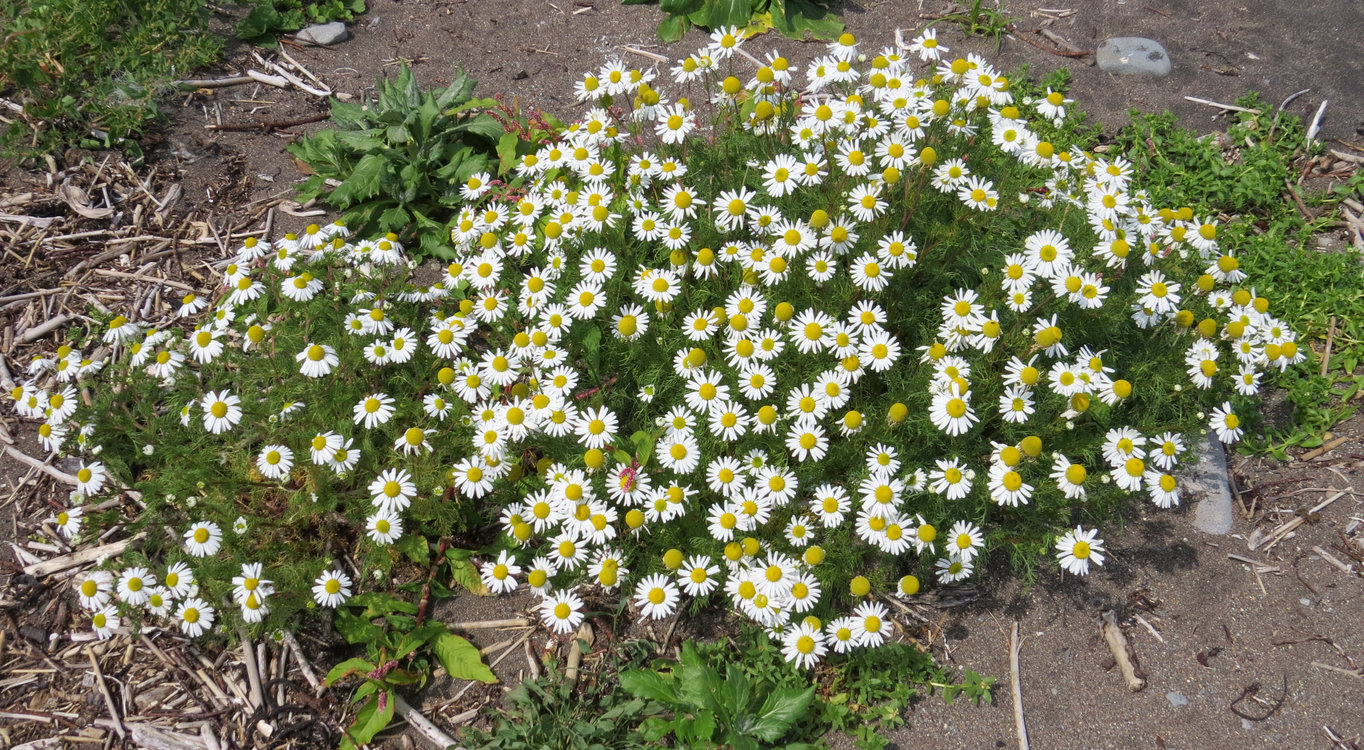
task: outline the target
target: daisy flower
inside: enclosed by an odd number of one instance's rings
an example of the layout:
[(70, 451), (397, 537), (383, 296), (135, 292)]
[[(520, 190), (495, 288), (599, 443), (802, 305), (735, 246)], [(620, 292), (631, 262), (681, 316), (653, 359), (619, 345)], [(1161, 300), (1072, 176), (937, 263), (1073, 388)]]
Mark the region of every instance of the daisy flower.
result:
[(853, 629), (859, 646), (873, 648), (884, 644), (890, 635), (892, 630), (889, 612), (886, 607), (878, 602), (864, 602), (855, 608), (852, 616), (853, 622)]
[(390, 468), (381, 472), (377, 478), (370, 483), (369, 488), (372, 503), (379, 508), (393, 512), (405, 510), (416, 495), (416, 487), (409, 472), (405, 469), (396, 469)]
[(391, 544), (403, 535), (403, 526), (401, 518), (391, 511), (380, 508), (366, 520), (366, 534), (376, 543), (383, 545)]
[(394, 441), (394, 451), (401, 450), (405, 455), (430, 453), (433, 449), (427, 438), (435, 434), (435, 430), (431, 429), (424, 430), (415, 426), (404, 431), (400, 437)]
[(102, 608), (110, 602), (114, 581), (112, 574), (106, 571), (93, 571), (81, 579), (76, 588), (82, 606), (90, 610), (97, 610)]
[(815, 488), (810, 506), (810, 511), (825, 528), (834, 528), (841, 525), (852, 506), (851, 499), (846, 490), (838, 485), (824, 484)]
[(1085, 487), (1085, 482), (1088, 477), (1088, 473), (1084, 466), (1070, 462), (1068, 458), (1058, 453), (1054, 457), (1050, 477), (1069, 500), (1085, 500), (1087, 495)]
[(106, 605), (92, 614), (92, 625), (99, 640), (106, 640), (112, 637), (121, 624), (121, 619), (116, 608), (111, 605)]
[(88, 498), (98, 494), (107, 481), (107, 472), (105, 466), (100, 462), (96, 461), (91, 463), (82, 462), (81, 468), (74, 474), (77, 481), (75, 490)]
[(810, 668), (819, 663), (827, 652), (823, 637), (817, 629), (810, 623), (802, 623), (785, 635), (783, 642), (783, 654), (787, 661), (792, 663), (799, 669)]
[(517, 585), (515, 577), (522, 572), (514, 557), (503, 549), (495, 560), (485, 562), (481, 568), (481, 576), (484, 584), (495, 594), (507, 593), (513, 591)]
[(1056, 542), (1057, 557), (1063, 569), (1075, 575), (1088, 575), (1091, 564), (1102, 566), (1104, 561), (1104, 550), (1103, 541), (1097, 538), (1097, 529), (1087, 531), (1078, 525), (1073, 531), (1069, 531)]
[(540, 610), (542, 621), (546, 627), (561, 635), (566, 635), (575, 631), (581, 624), (585, 617), (583, 612), (584, 604), (581, 598), (576, 595), (576, 588), (548, 595), (541, 603)]
[(395, 411), (393, 406), (395, 402), (393, 398), (382, 393), (374, 393), (362, 399), (354, 406), (353, 411), (354, 422), (367, 428), (371, 428), (389, 422)]
[(1150, 456), (1151, 462), (1161, 469), (1168, 471), (1174, 468), (1178, 461), (1178, 457), (1185, 451), (1185, 447), (1182, 436), (1173, 432), (1166, 432), (1152, 438), (1150, 442), (1151, 447)]
[(156, 585), (156, 580), (145, 567), (132, 567), (124, 570), (117, 579), (117, 592), (120, 600), (132, 606), (140, 606), (147, 601), (150, 589)]
[(957, 500), (965, 497), (970, 491), (974, 474), (964, 462), (955, 457), (949, 460), (936, 460), (937, 468), (929, 472), (930, 488), (933, 492), (946, 495), (948, 500)]
[(1219, 440), (1226, 444), (1232, 444), (1239, 440), (1243, 432), (1238, 415), (1234, 413), (1230, 402), (1225, 402), (1214, 410), (1209, 419), (1209, 428), (1216, 433)]
[(640, 608), (641, 616), (647, 619), (662, 619), (672, 615), (676, 608), (679, 597), (678, 587), (663, 574), (655, 574), (646, 577), (637, 584), (634, 597), (634, 604)]
[(243, 415), (240, 398), (224, 390), (206, 394), (200, 403), (204, 413), (204, 428), (215, 435), (231, 429), (241, 421)]
[(969, 578), (974, 573), (973, 562), (954, 555), (946, 558), (941, 558), (936, 561), (935, 566), (939, 582), (943, 584), (955, 583)]
[(288, 476), (293, 466), (293, 455), (292, 450), (285, 446), (276, 444), (271, 444), (263, 447), (257, 457), (256, 464), (261, 474), (270, 479), (281, 479)]
[(954, 437), (967, 433), (979, 419), (969, 405), (969, 397), (961, 392), (957, 384), (953, 383), (948, 390), (934, 396), (929, 413), (930, 419), (936, 428)]
[(827, 625), (824, 630), (826, 647), (834, 649), (835, 653), (843, 654), (860, 644), (857, 632), (858, 622), (856, 618), (850, 617), (842, 617), (834, 620)]
[(164, 617), (168, 615), (173, 605), (173, 595), (169, 590), (162, 586), (158, 586), (149, 591), (147, 601), (145, 605), (149, 613), (157, 617)]
[(300, 364), (300, 370), (303, 375), (310, 378), (322, 377), (330, 374), (340, 362), (335, 349), (329, 345), (311, 343), (295, 356), (295, 360)]
[(83, 508), (79, 506), (74, 506), (66, 510), (58, 513), (55, 518), (56, 526), (57, 530), (67, 539), (73, 539), (79, 532), (82, 524)]
[(215, 609), (204, 600), (195, 597), (183, 601), (176, 611), (175, 618), (179, 623), (181, 631), (191, 638), (197, 637), (211, 629), (215, 619)]
[(705, 596), (712, 592), (719, 584), (719, 567), (713, 564), (711, 559), (703, 555), (695, 555), (685, 560), (677, 572), (678, 580), (684, 592), (693, 597)]
[(968, 563), (972, 561), (975, 555), (982, 551), (983, 543), (983, 536), (980, 527), (966, 521), (959, 521), (954, 524), (949, 533), (947, 547), (951, 554)]
[(189, 566), (183, 562), (176, 562), (169, 566), (162, 580), (162, 585), (174, 598), (184, 598), (195, 590), (195, 578)]
[(1163, 509), (1168, 509), (1180, 504), (1180, 487), (1177, 479), (1172, 474), (1155, 471), (1147, 471), (1144, 477), (1145, 487), (1150, 494), (1154, 504)]
[[(241, 567), (241, 574), (232, 578), (233, 591), (233, 600), (238, 604), (244, 606), (248, 599), (255, 596), (258, 604), (263, 604), (265, 599), (274, 593), (273, 581), (263, 579), (263, 564), (258, 563), (244, 563)], [(260, 607), (252, 607), (253, 610)]]

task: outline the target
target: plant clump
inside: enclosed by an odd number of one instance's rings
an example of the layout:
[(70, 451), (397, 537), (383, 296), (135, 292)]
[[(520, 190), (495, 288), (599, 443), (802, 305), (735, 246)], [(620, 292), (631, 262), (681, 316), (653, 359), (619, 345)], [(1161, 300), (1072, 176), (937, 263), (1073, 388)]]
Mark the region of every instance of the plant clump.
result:
[[(396, 235), (358, 240), (337, 223), (272, 243), (249, 239), (227, 266), (217, 300), (185, 299), (191, 330), (150, 329), (118, 316), (102, 338), (117, 354), (98, 362), (73, 349), (35, 363), (15, 399), (21, 414), (44, 420), (46, 448), (84, 454), (72, 507), (58, 522), (77, 535), (83, 518), (150, 528), (145, 547), (125, 560), (118, 591), (96, 573), (87, 605), (131, 617), (173, 617), (191, 634), (217, 618), (279, 624), (310, 603), (332, 608), (404, 555), (426, 562), (429, 539), (489, 524), (500, 533), (480, 571), (491, 592), (533, 588), (545, 626), (571, 634), (592, 610), (619, 602), (646, 618), (670, 617), (684, 606), (721, 605), (767, 629), (787, 660), (803, 668), (890, 640), (889, 598), (971, 579), (990, 548), (1053, 553), (1062, 569), (1081, 576), (1105, 562), (1097, 525), (1130, 497), (1168, 508), (1181, 502), (1178, 469), (1194, 431), (1210, 429), (1229, 444), (1245, 433), (1261, 378), (1303, 360), (1292, 331), (1255, 292), (1215, 218), (1152, 205), (1128, 162), (1049, 141), (1071, 115), (1060, 92), (1018, 98), (1010, 81), (976, 56), (952, 59), (932, 35), (865, 57), (846, 34), (798, 78), (780, 55), (746, 69), (733, 29), (719, 29), (709, 45), (665, 72), (680, 95), (664, 97), (663, 72), (609, 63), (577, 86), (590, 111), (498, 180), (483, 171), (466, 177), (442, 279), (417, 286)], [(127, 520), (95, 504), (122, 483), (140, 490), (146, 510)], [(131, 567), (150, 598), (124, 594)], [(95, 393), (92, 407), (77, 405), (77, 385)]]

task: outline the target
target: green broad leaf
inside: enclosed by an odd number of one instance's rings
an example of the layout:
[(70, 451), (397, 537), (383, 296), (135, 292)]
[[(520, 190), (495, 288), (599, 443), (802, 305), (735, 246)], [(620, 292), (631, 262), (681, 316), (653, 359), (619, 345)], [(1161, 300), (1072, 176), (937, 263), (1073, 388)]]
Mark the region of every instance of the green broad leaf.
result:
[(476, 82), (461, 69), (456, 68), (454, 81), (448, 86), (436, 92), (435, 103), (441, 110), (445, 110), (462, 105), (470, 101)]
[(620, 673), (619, 678), (622, 689), (642, 699), (656, 701), (670, 707), (675, 707), (681, 702), (673, 681), (656, 672), (650, 670), (632, 669)]
[(778, 688), (773, 690), (761, 707), (749, 728), (748, 733), (766, 742), (775, 742), (789, 730), (810, 707), (816, 687), (812, 685), (803, 690), (792, 688)]
[(699, 708), (710, 710), (722, 718), (728, 719), (731, 715), (729, 707), (720, 702), (720, 694), (723, 688), (722, 682), (717, 672), (709, 667), (680, 665), (677, 670), (679, 695), (688, 703)]
[[(407, 210), (400, 206), (395, 206), (385, 210), (381, 213), (378, 221), (381, 231), (401, 233), (412, 219)], [(420, 535), (409, 535), (417, 539), (416, 541), (408, 544), (409, 547), (425, 546), (425, 539)], [(399, 548), (415, 562), (421, 563), (426, 561), (424, 555), (413, 557), (405, 548)]]
[(683, 15), (677, 16), (669, 16), (659, 24), (658, 31), (659, 40), (666, 43), (674, 43), (680, 41), (685, 34), (690, 25), (687, 17)]
[(369, 673), (375, 669), (375, 665), (364, 659), (356, 657), (346, 660), (332, 668), (326, 676), (324, 682), (328, 687), (341, 679), (357, 672)]
[(686, 15), (687, 20), (693, 25), (702, 27), (706, 26), (709, 20), (709, 8), (703, 7)]
[(498, 139), (497, 152), (500, 163), (499, 173), (505, 174), (516, 165), (518, 157), (518, 146), (521, 140), (516, 133), (506, 132)]
[(377, 733), (383, 730), (391, 721), (394, 715), (396, 700), (394, 691), (390, 690), (381, 693), (384, 698), (382, 711), (379, 707), (379, 696), (375, 697), (364, 706), (357, 714), (356, 719), (350, 730), (350, 735), (353, 741), (361, 745), (369, 743)]
[(498, 142), (505, 130), (497, 120), (485, 113), (481, 113), (457, 126), (450, 132), (467, 132), (484, 137), (495, 143)]
[(659, 5), (662, 10), (670, 15), (681, 15), (690, 14), (702, 9), (705, 5), (705, 0), (659, 0)]
[(773, 26), (786, 36), (797, 39), (803, 39), (807, 30), (814, 39), (825, 40), (832, 40), (842, 33), (844, 26), (843, 22), (832, 12), (808, 0), (771, 0)]
[(674, 726), (674, 722), (658, 717), (651, 717), (643, 721), (638, 730), (647, 742), (658, 742), (672, 733)]
[(713, 29), (730, 26), (745, 27), (753, 13), (752, 0), (711, 0), (708, 6), (708, 21), (706, 25)]
[(414, 615), (418, 612), (418, 606), (406, 600), (387, 594), (374, 592), (358, 594), (346, 601), (346, 607), (366, 607), (364, 616), (371, 618), (396, 612)]
[(380, 181), (385, 165), (384, 157), (376, 154), (367, 154), (359, 160), (351, 173), (331, 194), (330, 201), (344, 209), (378, 194), (380, 187)]
[(333, 620), (333, 624), (337, 631), (351, 644), (368, 644), (377, 642), (383, 635), (383, 628), (375, 625), (369, 621), (341, 609), (336, 614)]
[(444, 633), (435, 638), (432, 644), (434, 653), (449, 675), (454, 679), (473, 680), (489, 684), (498, 682), (498, 679), (483, 662), (478, 649), (466, 639), (449, 633)]
[(695, 739), (708, 742), (714, 737), (717, 726), (717, 721), (713, 712), (703, 710), (696, 713), (692, 719), (690, 727)]
[(270, 34), (277, 29), (282, 29), (284, 20), (281, 14), (270, 4), (255, 6), (242, 21), (238, 23), (234, 30), (237, 37), (244, 40), (251, 40)]
[(401, 659), (439, 636), (448, 632), (444, 623), (436, 622), (428, 622), (409, 631), (403, 635), (392, 657), (396, 659)]
[(726, 665), (726, 674), (719, 698), (728, 709), (732, 715), (737, 715), (748, 710), (752, 692), (749, 680), (737, 666), (731, 663)]
[(468, 559), (471, 552), (467, 550), (458, 550), (452, 549), (447, 551), (447, 560), (453, 581), (472, 593), (481, 596), (486, 596), (491, 593), (482, 580), (478, 568)]

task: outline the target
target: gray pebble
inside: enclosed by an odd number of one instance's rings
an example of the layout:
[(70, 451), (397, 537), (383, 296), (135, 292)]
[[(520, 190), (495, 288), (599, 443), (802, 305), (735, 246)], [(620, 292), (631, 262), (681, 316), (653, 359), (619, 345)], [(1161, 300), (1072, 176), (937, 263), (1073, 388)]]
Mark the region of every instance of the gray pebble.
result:
[(1122, 75), (1139, 75), (1159, 78), (1167, 76), (1171, 72), (1172, 66), (1168, 53), (1160, 43), (1150, 39), (1139, 37), (1113, 37), (1105, 40), (1098, 46), (1096, 53), (1098, 67), (1107, 72)]
[(1178, 708), (1189, 704), (1189, 700), (1181, 694), (1176, 692), (1171, 691), (1166, 693), (1166, 698), (1172, 706)]
[(318, 46), (327, 46), (341, 43), (349, 39), (351, 35), (343, 22), (337, 21), (324, 24), (317, 24), (306, 28), (296, 33), (296, 38), (300, 43)]

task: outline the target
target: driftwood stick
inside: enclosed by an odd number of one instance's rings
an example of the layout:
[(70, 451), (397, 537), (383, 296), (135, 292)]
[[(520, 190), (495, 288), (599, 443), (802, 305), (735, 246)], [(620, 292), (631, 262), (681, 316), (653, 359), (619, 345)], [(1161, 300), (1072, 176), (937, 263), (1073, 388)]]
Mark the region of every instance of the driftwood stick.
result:
[(104, 557), (115, 557), (123, 553), (130, 545), (145, 538), (145, 532), (141, 532), (130, 538), (102, 546), (83, 549), (72, 553), (24, 567), (24, 573), (40, 578), (58, 572), (89, 563)]
[(71, 485), (79, 484), (77, 478), (73, 475), (65, 473), (46, 463), (34, 458), (11, 446), (5, 446), (4, 453), (14, 459), (28, 466), (43, 472), (60, 482)]
[(454, 748), (458, 750), (463, 750), (456, 740), (438, 727), (420, 712), (409, 704), (399, 695), (394, 693), (395, 703), (394, 708), (396, 714), (406, 720), (410, 726), (424, 736), (429, 741), (442, 748)]
[(1029, 750), (1029, 741), (1024, 716), (1021, 694), (1021, 682), (1019, 660), (1021, 645), (1019, 634), (1019, 625), (1017, 621), (1012, 624), (1009, 653), (1010, 658), (1013, 713), (1020, 750)]
[(316, 673), (304, 655), (300, 646), (292, 634), (286, 631), (284, 637), (284, 643), (293, 653), (303, 675), (305, 679), (315, 691), (319, 691), (324, 687), (317, 677)]
[(112, 719), (113, 727), (120, 738), (126, 738), (127, 733), (112, 697), (105, 682), (102, 671), (91, 647), (87, 645), (86, 652), (95, 675), (98, 686)]
[(241, 640), (242, 656), (247, 675), (253, 709), (264, 705), (260, 667), (257, 661), (254, 645), (244, 628), (238, 628), (238, 635)]
[(15, 343), (19, 345), (31, 343), (38, 340), (51, 333), (58, 328), (76, 319), (76, 315), (60, 314), (40, 324), (28, 329), (16, 338)]
[(583, 647), (583, 643), (591, 644), (594, 639), (594, 631), (589, 623), (583, 621), (573, 640), (567, 660), (564, 676), (570, 685), (574, 685), (578, 679)]
[(530, 627), (533, 625), (529, 620), (522, 618), (468, 622), (448, 624), (448, 628), (452, 630), (472, 630), (479, 629), (512, 628)]
[(1116, 611), (1108, 610), (1102, 614), (1101, 634), (1117, 662), (1129, 691), (1138, 692), (1145, 687), (1146, 681), (1138, 675), (1138, 668), (1131, 650), (1130, 645), (1116, 621)]
[(219, 79), (188, 79), (176, 81), (172, 84), (177, 87), (190, 89), (211, 88), (220, 88), (248, 84), (255, 80), (248, 76), (233, 76)]

